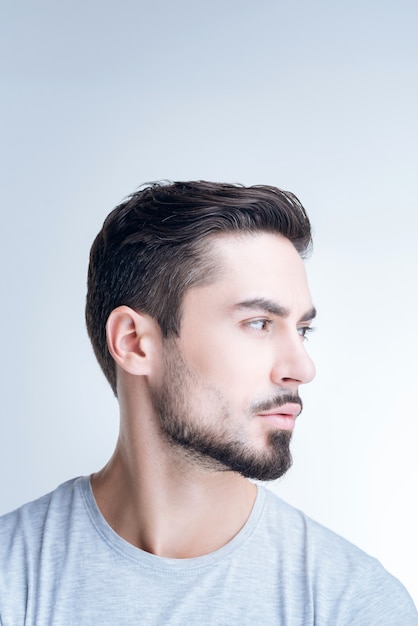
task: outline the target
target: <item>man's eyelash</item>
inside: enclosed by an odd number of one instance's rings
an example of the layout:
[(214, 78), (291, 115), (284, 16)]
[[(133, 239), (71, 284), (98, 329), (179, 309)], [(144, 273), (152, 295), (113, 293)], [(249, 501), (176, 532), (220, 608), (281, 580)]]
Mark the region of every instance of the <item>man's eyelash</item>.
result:
[(310, 326), (305, 326), (307, 327), (302, 327), (298, 328), (298, 332), (302, 338), (307, 339), (307, 335), (311, 333), (315, 330), (315, 328)]
[[(250, 328), (261, 331), (266, 331), (273, 322), (273, 320), (266, 318), (259, 318), (257, 319), (250, 320), (245, 324)], [(307, 339), (309, 334), (313, 332), (315, 328), (311, 326), (302, 326), (297, 329), (298, 333), (302, 339)], [(257, 325), (262, 327), (257, 327)]]
[(265, 318), (259, 318), (257, 319), (251, 320), (247, 322), (247, 325), (252, 328), (254, 328), (256, 324), (260, 324), (264, 327), (258, 330), (266, 330), (268, 327), (272, 322), (272, 320)]

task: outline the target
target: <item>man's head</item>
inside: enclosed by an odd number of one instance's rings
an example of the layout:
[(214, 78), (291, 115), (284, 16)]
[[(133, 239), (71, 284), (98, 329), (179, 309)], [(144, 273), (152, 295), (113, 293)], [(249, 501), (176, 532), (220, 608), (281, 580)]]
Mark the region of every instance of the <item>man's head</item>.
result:
[(112, 211), (106, 220), (91, 249), (86, 310), (87, 329), (97, 358), (116, 395), (116, 366), (107, 346), (106, 323), (111, 312), (117, 307), (125, 305), (150, 316), (157, 321), (165, 338), (179, 336), (184, 296), (191, 288), (210, 284), (222, 275), (222, 268), (214, 250), (215, 237), (223, 235), (241, 235), (255, 233), (271, 233), (280, 234), (290, 241), (302, 257), (308, 253), (311, 243), (311, 232), (308, 218), (301, 204), (293, 194), (268, 186), (245, 187), (237, 185), (200, 181), (166, 184), (153, 184), (139, 190)]

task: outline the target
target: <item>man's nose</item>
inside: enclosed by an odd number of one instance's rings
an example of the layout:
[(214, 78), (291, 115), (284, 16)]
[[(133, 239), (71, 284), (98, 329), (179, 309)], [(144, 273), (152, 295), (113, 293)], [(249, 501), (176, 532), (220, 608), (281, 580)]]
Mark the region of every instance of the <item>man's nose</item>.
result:
[(271, 374), (271, 380), (277, 385), (288, 385), (293, 382), (297, 385), (302, 384), (306, 384), (312, 381), (316, 372), (314, 363), (306, 350), (305, 343), (300, 336), (296, 329), (295, 332), (289, 332), (285, 337), (281, 337), (277, 347), (275, 362)]

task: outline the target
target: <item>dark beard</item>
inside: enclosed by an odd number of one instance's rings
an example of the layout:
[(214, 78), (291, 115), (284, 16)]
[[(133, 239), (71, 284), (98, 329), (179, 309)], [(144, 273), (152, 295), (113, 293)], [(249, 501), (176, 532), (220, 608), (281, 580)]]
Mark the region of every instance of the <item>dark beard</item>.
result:
[[(152, 390), (154, 406), (159, 419), (161, 433), (170, 443), (182, 448), (185, 457), (205, 468), (214, 471), (235, 471), (248, 478), (266, 481), (278, 479), (293, 465), (289, 446), (292, 435), (291, 431), (274, 430), (268, 435), (264, 452), (257, 452), (244, 442), (232, 438), (225, 428), (228, 421), (228, 409), (224, 408), (219, 418), (219, 428), (215, 430), (202, 425), (195, 414), (193, 421), (189, 419), (190, 407), (188, 394), (195, 388), (204, 386), (204, 382), (189, 367), (175, 344), (166, 339), (164, 382), (161, 388)], [(286, 402), (302, 403), (298, 396), (287, 395), (278, 397), (270, 401), (259, 403), (251, 409), (250, 414), (255, 416), (258, 411), (265, 411)], [(220, 398), (215, 398), (221, 407)]]
[[(221, 441), (219, 436), (197, 427), (188, 425), (177, 420), (175, 416), (165, 413), (164, 426), (164, 433), (173, 443), (183, 447), (190, 457), (200, 457), (203, 465), (209, 468), (226, 471), (231, 470), (239, 473), (245, 477), (265, 481), (275, 480), (285, 474), (292, 465), (292, 458), (289, 446), (292, 433), (288, 431), (276, 431), (269, 433), (267, 441), (268, 448), (263, 454), (252, 450), (237, 441)], [(208, 462), (211, 458), (215, 463)]]

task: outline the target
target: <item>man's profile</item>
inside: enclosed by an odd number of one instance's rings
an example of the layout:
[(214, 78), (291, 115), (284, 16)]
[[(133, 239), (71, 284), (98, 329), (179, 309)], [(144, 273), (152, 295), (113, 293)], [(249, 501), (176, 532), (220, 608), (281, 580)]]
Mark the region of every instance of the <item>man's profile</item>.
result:
[(66, 482), (50, 494), (0, 518), (0, 625), (7, 626), (21, 624), (170, 624), (404, 625), (418, 624), (416, 609), (404, 588), (374, 559), (288, 505), (251, 479), (269, 481), (281, 476), (291, 467), (290, 438), (303, 407), (299, 388), (313, 379), (316, 370), (303, 344), (316, 316), (303, 261), (311, 246), (311, 227), (304, 208), (293, 194), (268, 186), (243, 186), (200, 181), (146, 185), (109, 213), (91, 249), (86, 307), (87, 329), (98, 361), (120, 404), (120, 433), (113, 456), (100, 472)]

